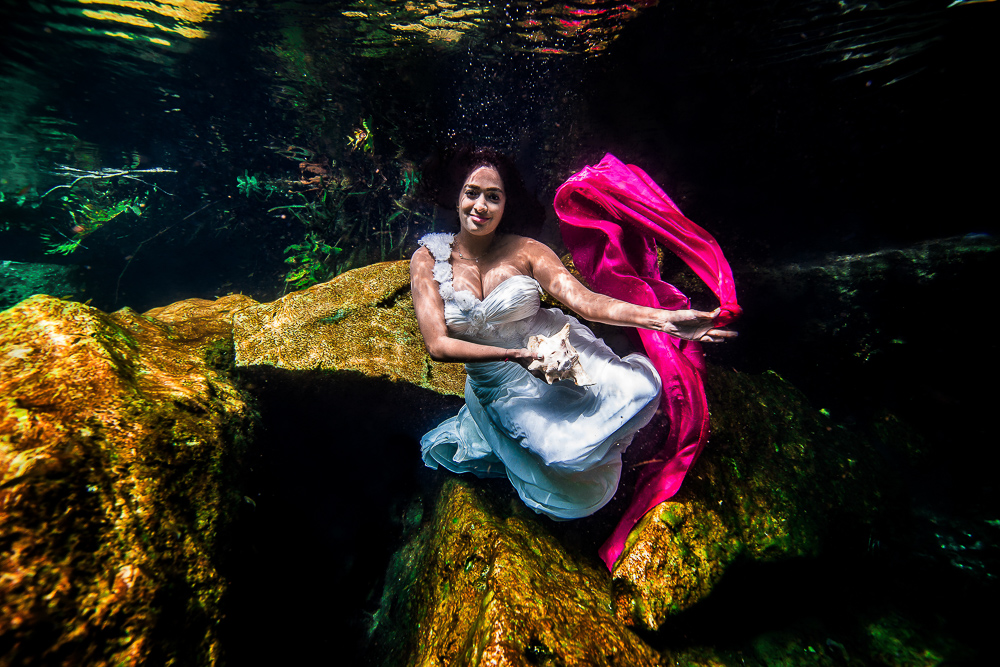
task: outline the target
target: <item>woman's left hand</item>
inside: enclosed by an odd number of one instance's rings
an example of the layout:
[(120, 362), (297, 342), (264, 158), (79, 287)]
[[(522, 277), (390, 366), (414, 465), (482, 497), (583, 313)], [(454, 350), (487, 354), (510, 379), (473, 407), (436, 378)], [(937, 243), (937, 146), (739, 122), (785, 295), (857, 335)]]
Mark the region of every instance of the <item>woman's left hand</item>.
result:
[(726, 329), (713, 328), (713, 323), (720, 313), (721, 307), (711, 312), (691, 310), (667, 310), (661, 311), (666, 317), (660, 330), (683, 339), (704, 342), (722, 342), (727, 339), (738, 336), (737, 332)]

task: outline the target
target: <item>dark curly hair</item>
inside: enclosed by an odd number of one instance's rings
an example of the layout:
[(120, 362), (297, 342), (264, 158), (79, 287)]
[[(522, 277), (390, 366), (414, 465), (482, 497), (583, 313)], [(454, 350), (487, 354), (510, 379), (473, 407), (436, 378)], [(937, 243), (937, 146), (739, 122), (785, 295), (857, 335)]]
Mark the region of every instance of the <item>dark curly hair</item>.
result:
[(532, 237), (537, 236), (545, 216), (544, 208), (525, 186), (519, 171), (511, 158), (492, 148), (464, 146), (442, 152), (426, 161), (423, 166), (421, 184), (422, 197), (449, 211), (455, 211), (461, 189), (469, 175), (476, 169), (486, 166), (496, 170), (503, 181), (506, 200), (501, 228), (503, 232)]

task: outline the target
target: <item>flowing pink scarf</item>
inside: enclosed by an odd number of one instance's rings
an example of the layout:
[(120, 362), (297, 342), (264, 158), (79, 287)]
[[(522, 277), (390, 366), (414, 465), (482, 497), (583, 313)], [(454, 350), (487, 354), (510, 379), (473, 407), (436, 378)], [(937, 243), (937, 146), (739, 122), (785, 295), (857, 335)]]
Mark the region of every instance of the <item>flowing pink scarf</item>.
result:
[[(597, 166), (588, 166), (568, 179), (556, 192), (554, 206), (561, 223), (561, 233), (579, 271), (596, 291), (634, 304), (674, 310), (690, 308), (688, 298), (676, 288), (660, 279), (657, 265), (656, 242), (680, 256), (720, 299), (721, 311), (714, 325), (723, 326), (740, 315), (731, 269), (714, 237), (684, 216), (670, 198), (638, 166), (626, 165), (608, 153)], [(648, 511), (677, 492), (688, 469), (698, 457), (709, 435), (709, 414), (701, 376), (705, 368), (700, 343), (686, 341), (658, 332), (641, 329), (637, 331), (648, 355), (660, 375), (663, 385), (663, 408), (670, 421), (669, 432), (656, 457), (642, 469), (633, 501), (599, 554), (612, 571), (632, 528)]]

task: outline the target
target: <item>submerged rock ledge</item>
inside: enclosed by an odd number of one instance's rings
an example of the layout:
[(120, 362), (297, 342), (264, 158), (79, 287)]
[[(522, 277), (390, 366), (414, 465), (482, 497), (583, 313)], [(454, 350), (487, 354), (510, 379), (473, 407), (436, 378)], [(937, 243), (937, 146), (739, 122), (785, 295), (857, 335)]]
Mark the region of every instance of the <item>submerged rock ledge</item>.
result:
[(616, 620), (606, 576), (596, 559), (580, 559), (568, 553), (531, 512), (519, 507), (508, 517), (483, 500), (469, 483), (450, 478), (442, 488), (432, 520), (392, 559), (381, 609), (376, 616), (375, 644), (384, 664), (440, 666), (461, 665), (626, 665), (633, 667), (661, 665), (660, 655)]
[(289, 295), (270, 303), (252, 305), (234, 314), (233, 333), (237, 367), (270, 366), (291, 370), (353, 371), (370, 376), (411, 383), (447, 395), (464, 396), (465, 374), (463, 365), (435, 362), (426, 353), (416, 320), (409, 288), (409, 261), (399, 261), (372, 265), (341, 274), (332, 280)]
[(219, 573), (218, 560), (238, 497), (235, 481), (252, 423), (252, 412), (227, 375), (227, 337), (219, 331), (181, 332), (127, 309), (109, 315), (81, 304), (36, 295), (0, 314), (0, 655), (0, 664), (133, 665), (148, 664), (214, 664), (222, 653), (217, 632), (226, 585)]

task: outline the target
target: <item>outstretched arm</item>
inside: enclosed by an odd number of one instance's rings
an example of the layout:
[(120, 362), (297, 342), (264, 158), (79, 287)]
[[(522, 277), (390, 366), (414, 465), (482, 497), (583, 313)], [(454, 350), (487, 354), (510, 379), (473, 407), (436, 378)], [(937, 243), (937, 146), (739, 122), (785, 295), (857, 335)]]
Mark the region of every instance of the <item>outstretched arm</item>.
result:
[(738, 334), (733, 331), (714, 328), (712, 324), (719, 313), (719, 308), (711, 312), (691, 310), (664, 310), (632, 304), (593, 292), (587, 288), (568, 271), (553, 251), (542, 243), (528, 240), (527, 245), (533, 276), (548, 293), (587, 320), (620, 326), (631, 326), (660, 331), (685, 339), (706, 342), (721, 342)]
[(514, 360), (524, 359), (530, 361), (533, 357), (527, 349), (510, 349), (478, 344), (453, 338), (448, 335), (444, 314), (444, 303), (438, 291), (438, 285), (433, 276), (434, 259), (425, 248), (420, 248), (412, 257), (410, 267), (412, 296), (419, 327), (430, 357), (435, 361), (454, 362), (495, 361), (507, 359)]

